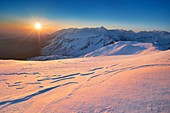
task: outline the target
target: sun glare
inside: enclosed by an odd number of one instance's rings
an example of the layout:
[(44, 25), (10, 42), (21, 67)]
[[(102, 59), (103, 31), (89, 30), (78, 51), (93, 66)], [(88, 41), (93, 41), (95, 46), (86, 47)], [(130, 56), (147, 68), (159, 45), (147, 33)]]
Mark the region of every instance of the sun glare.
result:
[(36, 24), (35, 22), (35, 29), (40, 30), (42, 27), (41, 23), (37, 22)]

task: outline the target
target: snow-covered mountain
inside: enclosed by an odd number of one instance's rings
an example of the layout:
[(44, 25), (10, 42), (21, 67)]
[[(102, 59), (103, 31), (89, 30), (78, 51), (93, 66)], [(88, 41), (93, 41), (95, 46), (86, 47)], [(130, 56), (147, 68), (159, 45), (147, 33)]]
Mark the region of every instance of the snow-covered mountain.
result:
[[(50, 35), (53, 37), (53, 38), (47, 46), (42, 49), (42, 56), (53, 56), (57, 55), (60, 56), (75, 57), (79, 57), (87, 54), (101, 48), (119, 41), (136, 41), (142, 43), (150, 43), (158, 49), (161, 50), (166, 50), (170, 48), (170, 33), (165, 31), (152, 31), (146, 32), (148, 31), (143, 31), (136, 33), (130, 30), (131, 31), (121, 30), (108, 30), (102, 26), (103, 27), (91, 28), (81, 28), (83, 29), (74, 28), (64, 29), (56, 32)], [(113, 46), (108, 46), (111, 47)]]
[(101, 28), (92, 28), (74, 29), (74, 28), (62, 30), (57, 32), (53, 34), (52, 34), (54, 38), (49, 45), (42, 49), (42, 55), (58, 55), (71, 56), (75, 57), (80, 56), (95, 50), (101, 47), (114, 43), (115, 41), (113, 37), (110, 37), (107, 29), (103, 27), (99, 27)]
[(147, 54), (152, 52), (152, 51), (154, 52), (159, 51), (152, 45), (154, 44), (148, 43), (142, 43), (134, 41), (119, 41), (117, 42), (116, 42), (113, 44), (108, 45), (98, 49), (83, 56), (84, 57), (104, 56), (119, 55), (125, 55), (140, 54)]

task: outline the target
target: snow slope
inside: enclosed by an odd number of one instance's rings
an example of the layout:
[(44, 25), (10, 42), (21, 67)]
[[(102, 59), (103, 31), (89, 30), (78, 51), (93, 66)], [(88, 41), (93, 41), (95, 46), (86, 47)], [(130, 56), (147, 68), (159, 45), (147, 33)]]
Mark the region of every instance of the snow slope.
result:
[(117, 42), (116, 42), (113, 44), (108, 45), (98, 49), (85, 55), (84, 56), (84, 57), (99, 56), (104, 56), (119, 55), (125, 55), (140, 54), (138, 53), (143, 54), (150, 54), (148, 53), (159, 51), (150, 43), (142, 43), (134, 41), (119, 41)]
[(107, 30), (107, 29), (103, 27), (99, 27), (97, 28), (84, 28), (80, 29), (74, 28), (66, 29), (58, 31), (52, 34), (51, 37), (53, 37), (53, 40), (51, 40), (50, 44), (43, 48), (42, 51), (42, 55), (48, 56), (49, 55), (58, 55), (62, 56), (62, 55), (66, 56), (77, 57), (84, 55), (91, 52), (95, 50), (114, 43), (118, 41), (135, 41), (145, 43), (151, 43), (156, 47), (161, 50), (166, 50), (170, 48), (170, 33), (165, 31), (150, 31), (148, 32), (144, 31), (136, 33), (132, 31), (120, 30)]
[(147, 55), (124, 55), (97, 57), (79, 58), (58, 60), (39, 62), (41, 61), (27, 61), (5, 60), (0, 60), (0, 113), (13, 113), (15, 112), (34, 113), (40, 112), (43, 113), (69, 113), (73, 112), (98, 113), (103, 113), (107, 112), (116, 113), (132, 113), (161, 112), (168, 113), (170, 110), (170, 65), (170, 50), (165, 51), (161, 51)]
[(44, 47), (42, 51), (42, 55), (46, 55), (44, 56), (51, 55), (58, 55), (71, 56), (75, 57), (83, 55), (92, 51), (99, 48), (104, 46), (115, 42), (113, 38), (108, 36), (107, 32), (109, 31), (103, 27), (99, 28), (88, 28), (78, 29), (74, 28), (66, 29), (59, 31), (51, 35), (54, 37), (54, 38), (48, 46)]

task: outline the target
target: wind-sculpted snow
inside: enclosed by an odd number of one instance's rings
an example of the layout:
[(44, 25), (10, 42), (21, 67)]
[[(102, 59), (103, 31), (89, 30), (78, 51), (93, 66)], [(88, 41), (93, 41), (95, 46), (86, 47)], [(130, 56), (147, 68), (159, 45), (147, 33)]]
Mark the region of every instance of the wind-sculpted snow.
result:
[(111, 44), (107, 46), (105, 46), (96, 50), (85, 55), (84, 56), (84, 57), (99, 56), (104, 56), (119, 55), (131, 55), (140, 54), (138, 53), (143, 54), (141, 53), (145, 54), (149, 54), (149, 53), (158, 51), (160, 51), (155, 48), (157, 47), (155, 47), (150, 43), (141, 43), (134, 41), (120, 41), (118, 42), (117, 42), (113, 44)]
[(115, 113), (124, 112), (130, 113), (145, 112), (169, 112), (170, 101), (169, 97), (170, 85), (169, 83), (170, 79), (170, 50), (162, 51), (154, 52), (149, 54), (129, 55), (106, 56), (100, 57), (96, 57), (80, 58), (57, 60), (41, 62), (42, 61), (23, 61), (7, 60), (9, 61), (1, 60), (0, 65), (0, 113), (17, 112), (35, 113), (39, 112), (44, 113), (49, 113), (54, 112), (59, 113), (82, 112), (92, 113), (109, 112), (117, 112)]
[[(170, 48), (170, 33), (165, 31), (148, 31), (150, 32), (143, 31), (136, 33), (132, 31), (120, 30), (107, 30), (107, 29), (103, 27), (98, 27), (100, 28), (85, 28), (79, 29), (75, 28), (65, 29), (52, 34), (53, 40), (51, 40), (50, 44), (43, 48), (42, 51), (42, 55), (48, 56), (55, 55), (73, 57), (78, 57), (89, 53), (95, 50), (99, 49), (103, 47), (114, 43), (118, 41), (136, 41), (142, 43), (150, 43), (158, 49), (162, 50), (166, 50)], [(45, 60), (51, 59), (46, 57), (45, 57), (42, 59), (47, 59)], [(55, 57), (50, 58), (53, 59), (55, 59)], [(56, 58), (57, 59), (60, 57)]]
[[(0, 110), (10, 105), (20, 103), (24, 101), (26, 101), (34, 97), (35, 96), (45, 93), (56, 88), (58, 88), (58, 87), (67, 85), (77, 83), (75, 82), (67, 82), (69, 83), (62, 84), (48, 88), (41, 90), (40, 90), (37, 92), (29, 95), (22, 98), (11, 100), (4, 101), (0, 102), (0, 106), (2, 106), (0, 109)], [(6, 106), (3, 106), (4, 105)]]

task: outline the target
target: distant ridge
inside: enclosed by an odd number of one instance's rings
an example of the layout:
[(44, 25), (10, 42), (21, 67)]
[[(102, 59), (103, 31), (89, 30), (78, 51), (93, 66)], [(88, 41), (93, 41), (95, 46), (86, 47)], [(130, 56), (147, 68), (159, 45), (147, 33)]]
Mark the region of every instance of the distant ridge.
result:
[[(170, 33), (165, 31), (144, 31), (138, 32), (136, 33), (131, 30), (127, 31), (128, 30), (109, 30), (102, 26), (103, 27), (89, 28), (80, 28), (82, 29), (75, 28), (63, 29), (51, 34), (50, 37), (52, 37), (52, 39), (47, 46), (45, 46), (42, 50), (41, 55), (44, 56), (52, 56), (50, 55), (56, 56), (54, 55), (60, 56), (71, 57), (79, 57), (87, 54), (101, 48), (111, 44), (113, 44), (119, 41), (134, 41), (142, 43), (149, 43), (153, 45), (157, 50), (166, 50), (170, 48)], [(54, 58), (52, 59), (57, 58), (59, 57), (53, 57)]]

